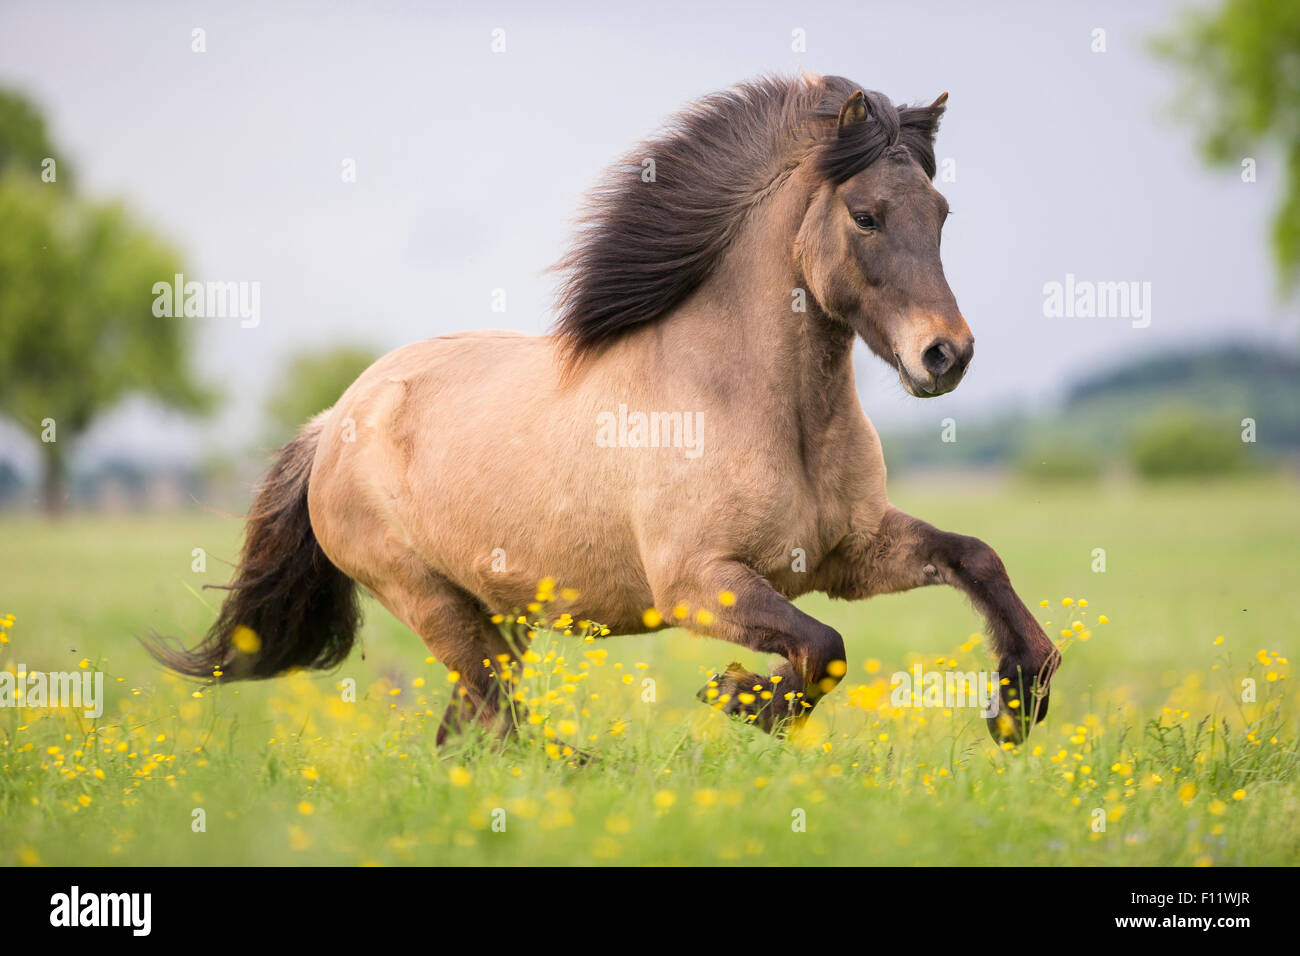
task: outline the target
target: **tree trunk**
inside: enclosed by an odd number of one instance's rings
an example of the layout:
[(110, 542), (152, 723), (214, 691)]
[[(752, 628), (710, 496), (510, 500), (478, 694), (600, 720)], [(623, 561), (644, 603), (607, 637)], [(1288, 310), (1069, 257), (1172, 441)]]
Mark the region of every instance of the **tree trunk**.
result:
[(56, 518), (62, 515), (66, 509), (67, 501), (65, 464), (63, 452), (57, 441), (43, 444), (45, 466), (42, 481), (42, 492), (41, 496), (42, 508), (47, 517)]

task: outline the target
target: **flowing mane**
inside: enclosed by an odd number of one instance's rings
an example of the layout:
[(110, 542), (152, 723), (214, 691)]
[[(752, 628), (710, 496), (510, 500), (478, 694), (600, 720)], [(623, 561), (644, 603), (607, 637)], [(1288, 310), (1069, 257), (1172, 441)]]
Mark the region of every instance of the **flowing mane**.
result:
[(935, 173), (933, 138), (944, 106), (896, 107), (881, 93), (864, 91), (867, 121), (838, 129), (840, 107), (860, 86), (842, 77), (763, 77), (708, 96), (687, 106), (660, 131), (613, 165), (588, 197), (573, 245), (555, 267), (562, 272), (555, 331), (570, 358), (594, 351), (634, 328), (656, 320), (683, 301), (714, 270), (750, 209), (764, 198), (776, 182), (807, 159), (822, 179), (837, 185), (866, 168), (896, 143), (907, 149), (931, 179)]

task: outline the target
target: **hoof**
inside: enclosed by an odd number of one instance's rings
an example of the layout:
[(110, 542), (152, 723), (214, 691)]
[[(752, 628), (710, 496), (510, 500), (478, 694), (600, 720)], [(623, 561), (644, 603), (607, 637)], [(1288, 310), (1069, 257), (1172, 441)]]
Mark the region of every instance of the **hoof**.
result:
[(1019, 745), (1028, 737), (1028, 728), (1025, 721), (1018, 716), (1015, 711), (1003, 709), (997, 716), (985, 718), (991, 738), (999, 744), (1008, 743)]
[(713, 676), (697, 694), (697, 698), (733, 718), (771, 733), (785, 702), (778, 689), (779, 685), (770, 678), (761, 677), (746, 670), (738, 662), (733, 662), (722, 672)]
[(986, 718), (988, 729), (995, 742), (1019, 745), (1027, 739), (1034, 724), (1042, 721), (1046, 716), (1049, 694), (1046, 682), (1034, 677), (1029, 683), (1025, 696), (1021, 697), (1020, 688), (1017, 683), (1007, 682), (1001, 687), (998, 714)]

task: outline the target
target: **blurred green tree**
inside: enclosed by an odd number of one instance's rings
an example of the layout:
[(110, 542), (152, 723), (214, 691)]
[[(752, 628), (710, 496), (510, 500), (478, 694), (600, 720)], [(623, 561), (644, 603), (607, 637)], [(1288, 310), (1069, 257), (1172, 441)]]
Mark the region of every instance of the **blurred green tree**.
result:
[(1136, 428), (1131, 440), (1132, 461), (1138, 474), (1147, 479), (1206, 477), (1226, 475), (1249, 470), (1257, 465), (1249, 456), (1235, 421), (1223, 422), (1196, 409), (1169, 407), (1152, 413)]
[(1219, 7), (1186, 10), (1176, 28), (1152, 41), (1156, 53), (1179, 66), (1186, 80), (1178, 108), (1200, 126), (1202, 152), (1211, 163), (1239, 165), (1260, 146), (1279, 148), (1285, 160), (1284, 197), (1272, 224), (1272, 244), (1283, 291), (1290, 295), (1300, 281), (1300, 4), (1293, 0), (1224, 0)]
[(70, 195), (60, 167), (56, 181), (41, 178), (42, 159), (51, 155), (40, 117), (11, 93), (0, 95), (0, 253), (0, 411), (39, 440), (44, 460), (42, 503), (49, 514), (63, 509), (68, 444), (87, 429), (95, 417), (128, 395), (141, 393), (178, 410), (203, 411), (211, 406), (214, 397), (194, 382), (187, 360), (191, 324), (153, 316), (153, 283), (182, 271), (176, 251), (133, 221), (119, 204), (94, 204)]
[(44, 120), (34, 105), (26, 97), (0, 88), (0, 172), (13, 171), (36, 180), (67, 185), (71, 184), (71, 171), (61, 154), (57, 153), (48, 137)]
[(292, 358), (278, 387), (269, 397), (266, 408), (272, 443), (280, 444), (292, 437), (309, 418), (335, 404), (346, 389), (378, 357), (372, 349), (357, 345), (343, 345), (324, 349), (302, 352)]

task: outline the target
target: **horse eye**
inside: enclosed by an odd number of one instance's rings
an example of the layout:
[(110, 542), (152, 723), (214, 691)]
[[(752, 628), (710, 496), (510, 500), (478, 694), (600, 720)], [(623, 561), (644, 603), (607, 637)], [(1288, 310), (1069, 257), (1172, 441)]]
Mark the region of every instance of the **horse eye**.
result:
[(853, 218), (857, 226), (866, 231), (873, 231), (879, 228), (877, 222), (873, 216), (864, 213), (862, 214), (855, 214)]

